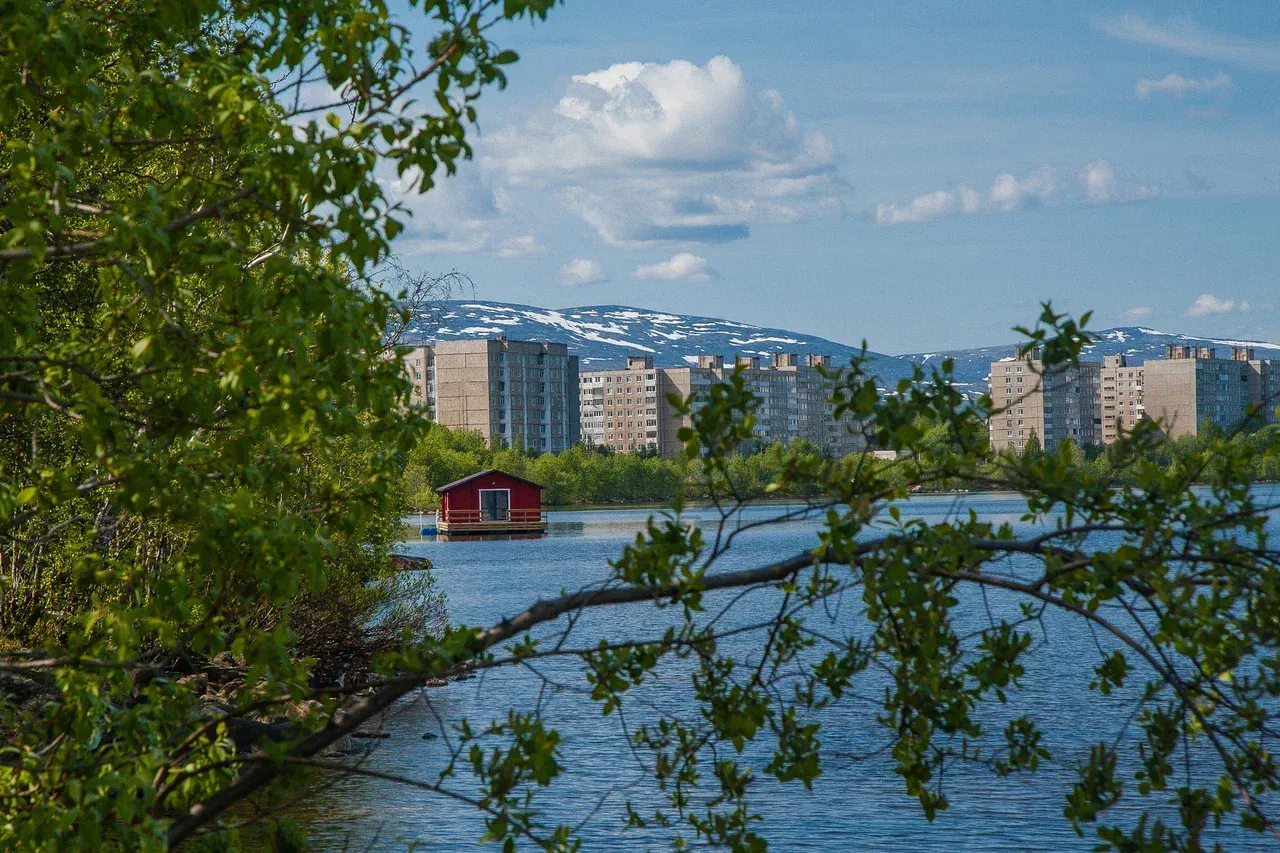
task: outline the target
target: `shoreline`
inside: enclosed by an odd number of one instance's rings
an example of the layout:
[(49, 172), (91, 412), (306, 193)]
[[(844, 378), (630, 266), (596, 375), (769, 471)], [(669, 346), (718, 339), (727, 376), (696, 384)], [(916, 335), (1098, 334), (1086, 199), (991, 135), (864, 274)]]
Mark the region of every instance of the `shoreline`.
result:
[[(547, 506), (542, 509), (550, 516), (563, 513), (618, 510), (665, 510), (671, 508), (671, 502), (661, 501), (643, 502), (622, 502), (598, 504), (570, 504)], [(935, 490), (912, 493), (908, 498), (923, 497), (1007, 494), (1014, 495), (1019, 493), (1006, 490)], [(768, 496), (753, 500), (745, 506), (783, 506), (804, 504), (805, 500), (803, 496)], [(412, 513), (402, 517), (402, 529), (415, 530), (421, 525), (415, 520), (422, 517), (424, 527), (434, 518), (436, 510)], [(684, 501), (685, 508), (709, 508), (715, 505), (711, 500), (703, 498)]]
[[(562, 513), (619, 510), (665, 510), (671, 508), (671, 503), (662, 501), (644, 502), (623, 502), (599, 504), (572, 504), (548, 506), (543, 509), (549, 516)], [(907, 499), (923, 497), (960, 497), (968, 495), (994, 495), (1007, 494), (1013, 496), (1020, 496), (1019, 492), (997, 489), (967, 489), (963, 490), (935, 490), (915, 492), (908, 495)], [(805, 498), (801, 496), (768, 496), (753, 500), (745, 506), (782, 506), (804, 504)], [(415, 531), (428, 523), (425, 519), (434, 517), (435, 510), (419, 513), (413, 513), (402, 517), (402, 521), (423, 517), (422, 526), (415, 521), (401, 524), (402, 530)], [(688, 508), (705, 508), (715, 506), (712, 501), (704, 498), (685, 501), (684, 506)], [(1257, 480), (1253, 486), (1273, 486), (1280, 484), (1280, 480)]]

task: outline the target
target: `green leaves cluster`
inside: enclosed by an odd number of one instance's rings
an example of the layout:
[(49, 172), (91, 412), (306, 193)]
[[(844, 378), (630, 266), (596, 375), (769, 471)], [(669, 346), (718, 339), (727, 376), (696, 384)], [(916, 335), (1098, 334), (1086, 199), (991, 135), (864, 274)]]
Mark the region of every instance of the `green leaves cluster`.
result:
[[(378, 171), (392, 163), (410, 190), (425, 190), (470, 154), (467, 137), (481, 92), (503, 84), (515, 55), (490, 41), (493, 26), (507, 19), (544, 19), (554, 0), (430, 0), (398, 19), (385, 3), (362, 0), (121, 0), (117, 2), (10, 0), (0, 5), (0, 451), (0, 637), (5, 669), (35, 673), (58, 700), (20, 711), (5, 696), (0, 781), (0, 847), (7, 849), (165, 849), (199, 827), (173, 828), (189, 806), (214, 797), (251, 765), (232, 743), (230, 717), (280, 715), (316, 695), (300, 616), (315, 617), (322, 597), (331, 617), (357, 626), (378, 607), (371, 583), (392, 570), (386, 553), (398, 527), (402, 460), (427, 425), (409, 410), (398, 355), (383, 343), (397, 296), (378, 289), (378, 270), (408, 215)], [(175, 674), (207, 666), (221, 653), (243, 673), (222, 721)], [(318, 713), (292, 714), (303, 730), (329, 719), (340, 697), (321, 693)]]

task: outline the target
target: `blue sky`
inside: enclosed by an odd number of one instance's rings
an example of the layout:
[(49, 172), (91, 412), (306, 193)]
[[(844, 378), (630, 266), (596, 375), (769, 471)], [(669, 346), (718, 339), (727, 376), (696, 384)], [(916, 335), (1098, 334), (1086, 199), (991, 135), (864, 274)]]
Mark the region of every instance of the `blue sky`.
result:
[(1002, 342), (1013, 325), (1034, 320), (1041, 299), (1075, 312), (1095, 310), (1094, 326), (1138, 325), (1193, 334), (1280, 341), (1280, 3), (815, 2), (571, 0), (541, 26), (515, 25), (495, 35), (522, 55), (506, 91), (483, 97), (476, 159), (432, 194), (407, 200), (416, 217), (397, 245), (408, 267), (470, 274), (481, 298), (559, 307), (615, 303), (785, 327), (895, 353)]

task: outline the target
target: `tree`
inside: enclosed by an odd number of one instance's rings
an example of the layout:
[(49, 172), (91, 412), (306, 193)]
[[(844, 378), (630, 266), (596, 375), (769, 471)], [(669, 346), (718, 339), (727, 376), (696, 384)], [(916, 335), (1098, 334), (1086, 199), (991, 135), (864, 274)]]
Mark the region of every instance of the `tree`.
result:
[(1043, 450), (1036, 430), (1032, 429), (1029, 433), (1022, 453), (1023, 457), (1029, 460), (1033, 460), (1043, 454)]
[[(545, 18), (553, 0), (429, 0), (421, 10), (435, 37), (420, 41), (381, 4), (355, 0), (46, 2), (13, 0), (0, 5), (0, 481), (0, 640), (4, 673), (30, 673), (48, 704), (24, 711), (2, 704), (5, 744), (0, 770), (0, 847), (160, 849), (178, 841), (173, 818), (235, 780), (241, 768), (231, 730), (255, 710), (293, 708), (303, 729), (332, 714), (336, 699), (321, 693), (316, 706), (298, 705), (320, 686), (305, 657), (317, 601), (358, 627), (369, 613), (364, 592), (390, 570), (387, 548), (401, 505), (397, 487), (404, 456), (426, 424), (401, 404), (407, 397), (398, 356), (384, 350), (407, 315), (377, 283), (407, 213), (384, 178), (397, 174), (410, 191), (427, 189), (471, 152), (466, 139), (482, 91), (505, 83), (504, 68), (517, 58), (489, 40), (504, 19)], [(244, 675), (227, 712), (207, 716), (207, 703), (176, 679), (228, 655)]]
[[(1095, 690), (1131, 701), (1136, 739), (1094, 745), (1065, 798), (1065, 817), (1115, 849), (1200, 849), (1205, 830), (1220, 819), (1276, 834), (1271, 798), (1280, 780), (1269, 750), (1280, 687), (1280, 566), (1265, 527), (1271, 508), (1250, 485), (1255, 458), (1280, 454), (1274, 432), (1253, 445), (1212, 433), (1161, 466), (1155, 428), (1137, 427), (1108, 453), (1131, 485), (1119, 491), (1065, 453), (986, 459), (990, 398), (972, 401), (955, 386), (949, 361), (883, 390), (862, 357), (833, 375), (834, 416), (855, 415), (875, 445), (900, 453), (886, 465), (789, 451), (752, 456), (755, 401), (738, 378), (681, 403), (686, 457), (722, 514), (718, 526), (687, 525), (678, 502), (611, 563), (610, 581), (539, 602), (490, 626), (413, 627), (364, 684), (318, 685), (296, 647), (293, 618), (300, 600), (376, 575), (400, 501), (394, 488), (422, 422), (403, 408), (408, 388), (382, 344), (395, 323), (393, 299), (368, 286), (401, 223), (374, 170), (387, 159), (422, 188), (464, 155), (475, 100), (513, 58), (487, 36), (502, 18), (545, 16), (550, 2), (435, 0), (424, 5), (440, 33), (421, 54), (381, 5), (355, 0), (88, 4), (13, 0), (0, 45), (0, 114), (3, 118), (0, 353), (0, 508), (6, 685), (29, 673), (42, 701), (4, 704), (0, 841), (6, 849), (234, 848), (232, 809), (249, 798), (270, 798), (316, 777), (362, 770), (321, 753), (431, 680), (564, 656), (580, 662), (601, 711), (620, 715), (636, 687), (675, 668), (688, 668), (688, 710), (630, 734), (666, 805), (630, 815), (631, 825), (664, 828), (675, 842), (761, 850), (755, 803), (761, 774), (792, 784), (820, 784), (822, 712), (879, 673), (886, 759), (929, 817), (948, 806), (945, 769), (959, 762), (982, 762), (999, 776), (1033, 771), (1048, 757), (1036, 719), (1024, 715), (989, 733), (979, 712), (1020, 686), (1040, 616), (1052, 608), (1097, 632)], [(487, 841), (574, 849), (574, 828), (542, 826), (539, 803), (556, 793), (563, 737), (535, 710), (480, 724), (459, 721), (450, 761), (406, 785), (473, 804), (487, 819)], [(817, 513), (823, 527), (808, 546), (775, 564), (731, 567), (741, 509), (784, 488), (813, 496), (778, 518)], [(1026, 537), (972, 515), (933, 523), (907, 519), (894, 501), (944, 482), (1016, 489), (1043, 531)], [(227, 711), (205, 716), (179, 673), (227, 653), (244, 674)], [(658, 608), (669, 625), (645, 636), (574, 639), (583, 612), (610, 607)], [(1074, 364), (1089, 338), (1079, 323), (1047, 309), (1029, 337), (1048, 367)], [(963, 634), (954, 620), (963, 590), (1001, 590), (1024, 603), (1020, 614)], [(1109, 813), (1122, 790), (1176, 805), (1177, 825)], [(639, 491), (658, 460), (594, 456)], [(835, 600), (858, 601), (860, 631), (832, 634), (823, 614)], [(735, 624), (732, 607), (747, 591), (770, 601), (770, 618)], [(758, 655), (736, 660), (722, 645), (728, 631), (758, 636)], [(251, 713), (293, 711), (288, 727), (235, 727)], [(434, 112), (408, 113), (416, 86), (435, 85)], [(538, 466), (523, 452), (484, 449), (512, 465)], [(302, 99), (317, 86), (333, 93), (327, 105)]]

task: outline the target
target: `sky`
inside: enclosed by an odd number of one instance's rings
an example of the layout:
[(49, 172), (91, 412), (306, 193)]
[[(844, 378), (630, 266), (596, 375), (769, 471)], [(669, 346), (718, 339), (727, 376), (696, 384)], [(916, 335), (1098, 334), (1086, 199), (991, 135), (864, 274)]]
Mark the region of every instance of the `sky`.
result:
[(418, 271), (467, 273), (479, 298), (556, 308), (608, 303), (709, 316), (800, 331), (896, 354), (1009, 341), (1012, 325), (1033, 323), (1044, 300), (1073, 313), (1093, 310), (1092, 328), (1135, 325), (1194, 335), (1280, 341), (1280, 4), (1272, 0), (1186, 3), (910, 2), (569, 0), (541, 24), (519, 23), (494, 30), (495, 41), (520, 53), (506, 90), (483, 95), (474, 158), (427, 195), (404, 198), (415, 218), (395, 245), (403, 264)]

